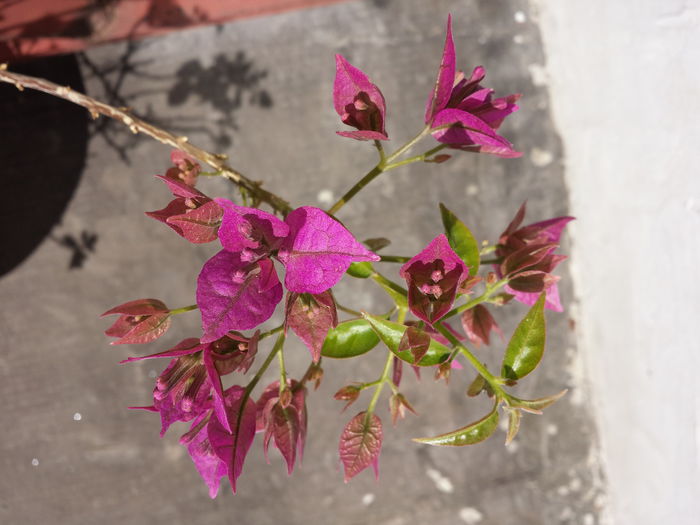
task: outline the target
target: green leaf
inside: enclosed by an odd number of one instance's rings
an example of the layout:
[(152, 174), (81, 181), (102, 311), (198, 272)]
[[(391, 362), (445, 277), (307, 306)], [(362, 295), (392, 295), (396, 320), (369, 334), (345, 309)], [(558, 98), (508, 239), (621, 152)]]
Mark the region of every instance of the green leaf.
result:
[(557, 394), (533, 400), (527, 400), (516, 398), (512, 396), (509, 396), (509, 402), (510, 406), (519, 408), (527, 412), (538, 414), (542, 414), (542, 410), (551, 405), (567, 393), (568, 389), (565, 389)]
[(498, 425), (499, 415), (497, 402), (490, 413), (483, 418), (476, 422), (454, 431), (433, 437), (425, 438), (414, 438), (413, 441), (426, 444), (438, 446), (462, 446), (475, 444), (484, 441), (494, 433)]
[(544, 350), (546, 334), (544, 313), (545, 293), (542, 293), (537, 301), (519, 324), (508, 344), (503, 361), (501, 374), (504, 378), (515, 381), (525, 376), (534, 370), (541, 360)]
[(428, 350), (418, 363), (415, 363), (414, 357), (410, 349), (399, 351), (399, 346), (404, 334), (408, 327), (404, 325), (383, 319), (369, 314), (363, 313), (363, 317), (368, 321), (376, 333), (379, 337), (389, 349), (393, 353), (400, 359), (412, 365), (417, 364), (420, 366), (433, 366), (441, 363), (449, 357), (451, 350), (446, 346), (431, 338)]
[(353, 277), (365, 279), (370, 277), (374, 272), (374, 270), (370, 262), (364, 261), (360, 262), (355, 262), (351, 264), (346, 273)]
[(475, 397), (479, 395), (483, 389), (484, 390), (487, 383), (483, 376), (478, 373), (476, 377), (470, 385), (467, 390), (467, 396), (471, 397)]
[(480, 251), (478, 243), (470, 231), (463, 222), (458, 219), (456, 215), (447, 208), (444, 204), (440, 203), (440, 209), (443, 223), (448, 240), (450, 245), (469, 268), (469, 275), (472, 276), (476, 275), (479, 269), (480, 261)]
[(522, 415), (520, 410), (508, 407), (504, 407), (504, 409), (507, 413), (509, 418), (507, 435), (505, 443), (506, 445), (510, 444), (517, 434), (520, 426), (521, 416)]
[(324, 357), (337, 358), (348, 358), (357, 356), (369, 352), (379, 343), (379, 339), (369, 322), (364, 319), (354, 319), (340, 323), (334, 328), (329, 331), (324, 342), (321, 353)]

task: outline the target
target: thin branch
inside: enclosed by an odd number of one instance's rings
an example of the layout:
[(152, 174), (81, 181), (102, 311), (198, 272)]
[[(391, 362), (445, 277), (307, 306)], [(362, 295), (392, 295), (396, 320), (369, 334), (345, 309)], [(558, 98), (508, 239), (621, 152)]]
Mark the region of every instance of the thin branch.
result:
[(20, 90), (27, 88), (43, 92), (63, 99), (86, 108), (94, 119), (101, 115), (117, 120), (129, 128), (134, 134), (143, 133), (168, 146), (182, 150), (201, 162), (207, 164), (253, 196), (257, 200), (268, 204), (277, 212), (283, 215), (289, 213), (292, 209), (288, 202), (276, 195), (263, 189), (259, 183), (250, 179), (225, 163), (227, 156), (209, 152), (189, 143), (187, 136), (177, 136), (132, 115), (127, 108), (117, 108), (101, 102), (74, 90), (67, 86), (60, 86), (44, 79), (28, 76), (7, 71), (7, 64), (0, 64), (0, 81), (14, 85)]

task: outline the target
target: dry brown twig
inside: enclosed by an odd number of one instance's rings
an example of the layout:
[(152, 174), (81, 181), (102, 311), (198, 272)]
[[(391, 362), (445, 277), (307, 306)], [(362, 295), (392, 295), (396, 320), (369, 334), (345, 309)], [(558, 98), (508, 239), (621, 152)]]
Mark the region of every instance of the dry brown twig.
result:
[(252, 180), (226, 164), (227, 155), (215, 154), (191, 144), (186, 136), (177, 136), (132, 115), (127, 108), (118, 108), (108, 105), (79, 92), (73, 90), (68, 86), (61, 86), (44, 79), (11, 72), (7, 70), (7, 64), (0, 64), (0, 81), (14, 85), (20, 90), (27, 88), (43, 92), (63, 99), (83, 107), (88, 110), (94, 120), (101, 115), (117, 120), (129, 128), (134, 134), (141, 133), (145, 134), (164, 144), (183, 151), (201, 162), (210, 166), (252, 196), (254, 200), (266, 203), (271, 206), (273, 210), (283, 215), (289, 213), (292, 209), (288, 202), (276, 195), (262, 188), (260, 183)]

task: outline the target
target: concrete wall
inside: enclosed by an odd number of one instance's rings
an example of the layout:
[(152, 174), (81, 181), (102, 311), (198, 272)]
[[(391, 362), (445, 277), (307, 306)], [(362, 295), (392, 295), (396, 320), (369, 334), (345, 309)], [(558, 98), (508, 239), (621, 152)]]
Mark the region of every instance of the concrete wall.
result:
[(700, 518), (700, 392), (696, 376), (698, 364), (697, 316), (700, 310), (697, 272), (700, 217), (700, 128), (696, 120), (700, 109), (700, 3), (696, 0), (617, 1), (595, 0), (560, 2), (541, 0), (537, 2), (547, 58), (546, 66), (556, 124), (565, 144), (567, 178), (571, 191), (571, 212), (580, 219), (573, 226), (572, 268), (580, 303), (579, 344), (592, 385), (609, 487), (609, 511), (615, 525), (672, 523), (676, 525), (696, 524)]

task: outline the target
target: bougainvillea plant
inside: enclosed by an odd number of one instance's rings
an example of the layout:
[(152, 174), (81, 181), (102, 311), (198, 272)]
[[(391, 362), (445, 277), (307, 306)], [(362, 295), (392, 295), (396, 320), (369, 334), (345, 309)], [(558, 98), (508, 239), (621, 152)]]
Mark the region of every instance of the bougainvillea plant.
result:
[[(346, 482), (370, 466), (377, 472), (383, 437), (377, 403), (387, 386), (389, 413), (394, 424), (414, 408), (400, 389), (403, 363), (447, 380), (461, 359), (477, 372), (467, 395), (486, 395), (494, 401), (488, 415), (463, 427), (437, 436), (414, 438), (419, 443), (440, 446), (472, 445), (488, 438), (497, 430), (500, 408), (508, 421), (507, 443), (517, 434), (522, 412), (540, 413), (564, 393), (532, 400), (516, 398), (508, 389), (539, 366), (545, 346), (545, 308), (562, 311), (554, 269), (566, 257), (556, 253), (562, 231), (572, 217), (558, 217), (523, 226), (525, 203), (495, 242), (479, 244), (465, 224), (443, 204), (439, 207), (444, 227), (419, 253), (409, 257), (376, 254), (388, 241), (376, 238), (361, 242), (333, 216), (363, 188), (381, 174), (411, 163), (443, 163), (458, 150), (511, 158), (521, 156), (497, 130), (506, 117), (517, 110), (518, 94), (495, 98), (493, 89), (483, 87), (485, 68), (477, 66), (469, 76), (457, 70), (450, 18), (435, 85), (427, 98), (424, 127), (411, 141), (387, 153), (386, 104), (382, 91), (363, 72), (338, 54), (332, 102), (342, 122), (355, 130), (337, 131), (340, 136), (374, 144), (380, 161), (328, 210), (310, 206), (293, 207), (225, 164), (225, 156), (211, 154), (126, 112), (49, 82), (0, 70), (0, 80), (54, 94), (86, 107), (94, 117), (104, 115), (122, 121), (136, 133), (145, 133), (176, 148), (171, 155), (172, 166), (161, 179), (174, 197), (163, 209), (145, 213), (193, 244), (211, 243), (219, 249), (203, 266), (194, 287), (195, 305), (172, 308), (157, 299), (135, 299), (110, 309), (104, 315), (119, 315), (105, 333), (116, 338), (111, 344), (140, 344), (154, 342), (170, 328), (176, 315), (198, 309), (202, 328), (167, 350), (122, 361), (163, 358), (166, 363), (154, 386), (152, 403), (141, 408), (160, 414), (162, 436), (174, 422), (190, 422), (189, 430), (180, 438), (214, 498), (222, 478), (227, 477), (235, 494), (246, 456), (258, 434), (266, 458), (271, 444), (282, 454), (290, 474), (303, 453), (308, 426), (306, 400), (309, 385), (321, 382), (323, 359), (358, 357), (383, 347), (387, 358), (379, 378), (340, 387), (334, 397), (349, 406), (357, 402), (365, 389), (373, 392), (367, 405), (351, 418), (339, 434), (339, 453)], [(389, 313), (359, 312), (337, 305), (331, 289), (343, 278), (373, 281), (386, 292), (395, 305)], [(505, 347), (500, 370), (490, 371), (469, 348), (492, 344), (492, 331), (506, 341), (491, 311), (520, 301), (527, 310)], [(225, 198), (213, 198), (196, 188), (204, 163), (215, 170), (207, 174), (228, 178), (241, 190), (240, 204)], [(285, 341), (293, 332), (309, 349), (309, 367), (301, 378), (288, 377), (284, 364)], [(280, 379), (256, 391), (261, 376), (277, 359)], [(284, 323), (266, 332), (260, 327), (279, 307), (284, 309)], [(400, 263), (401, 284), (381, 274), (381, 265)], [(421, 155), (408, 156), (408, 152), (429, 136), (437, 142)], [(267, 339), (275, 339), (269, 350), (262, 351)], [(338, 310), (352, 316), (339, 321)]]

